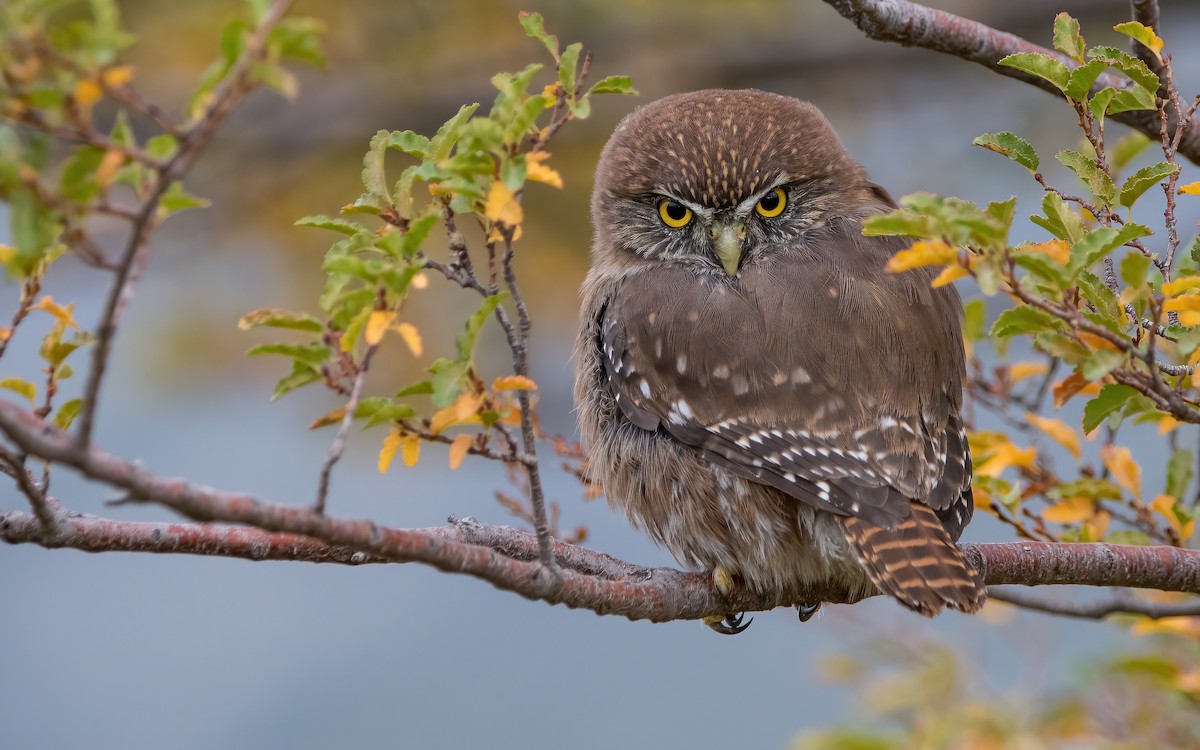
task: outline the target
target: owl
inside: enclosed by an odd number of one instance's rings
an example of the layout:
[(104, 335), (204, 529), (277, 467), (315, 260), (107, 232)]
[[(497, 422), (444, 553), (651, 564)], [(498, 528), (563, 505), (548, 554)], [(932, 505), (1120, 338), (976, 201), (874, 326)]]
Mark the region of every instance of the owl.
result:
[[(594, 230), (592, 264), (582, 288), (581, 322), (575, 350), (575, 398), (591, 471), (614, 506), (685, 566), (709, 571), (722, 593), (739, 584), (810, 616), (821, 603), (804, 601), (807, 586), (835, 585), (859, 596), (879, 590), (928, 617), (947, 607), (973, 613), (987, 596), (981, 579), (954, 545), (973, 513), (969, 450), (961, 414), (964, 371), (960, 298), (951, 286), (932, 288), (929, 268), (890, 273), (885, 264), (907, 244), (898, 238), (862, 236), (863, 220), (897, 206), (846, 152), (825, 117), (811, 103), (755, 90), (707, 90), (662, 98), (625, 117), (602, 150), (591, 205)], [(749, 624), (733, 614), (705, 621), (719, 632), (736, 633)]]

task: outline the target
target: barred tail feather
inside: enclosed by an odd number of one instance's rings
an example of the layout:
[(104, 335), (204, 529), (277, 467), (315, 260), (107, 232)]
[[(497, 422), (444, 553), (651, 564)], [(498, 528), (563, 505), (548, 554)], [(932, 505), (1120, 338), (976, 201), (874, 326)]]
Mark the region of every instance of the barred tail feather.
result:
[(933, 510), (921, 502), (912, 502), (912, 511), (909, 517), (890, 530), (855, 517), (843, 517), (845, 530), (859, 560), (870, 578), (881, 591), (897, 599), (901, 604), (931, 618), (947, 606), (969, 613), (979, 610), (986, 599), (986, 591), (980, 574), (969, 566)]

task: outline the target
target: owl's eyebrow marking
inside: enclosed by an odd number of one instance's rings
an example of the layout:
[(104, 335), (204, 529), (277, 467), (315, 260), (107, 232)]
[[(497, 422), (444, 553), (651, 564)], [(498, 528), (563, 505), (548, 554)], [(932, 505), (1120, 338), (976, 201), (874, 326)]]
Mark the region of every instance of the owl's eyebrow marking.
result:
[(792, 180), (791, 175), (781, 175), (761, 190), (741, 202), (735, 207), (734, 212), (735, 216), (740, 217), (750, 214), (749, 213), (761, 198), (776, 188), (787, 186)]
[(664, 197), (677, 202), (687, 207), (695, 214), (706, 219), (710, 219), (715, 211), (710, 207), (681, 198), (667, 190), (660, 188), (656, 193), (649, 196), (651, 201), (655, 203), (659, 200)]

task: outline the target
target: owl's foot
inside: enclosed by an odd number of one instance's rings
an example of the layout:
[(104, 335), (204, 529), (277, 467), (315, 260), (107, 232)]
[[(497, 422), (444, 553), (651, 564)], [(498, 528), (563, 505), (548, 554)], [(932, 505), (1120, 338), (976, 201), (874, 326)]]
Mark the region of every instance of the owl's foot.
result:
[(814, 616), (820, 609), (822, 605), (819, 601), (818, 603), (812, 604), (808, 603), (795, 605), (800, 622), (806, 622)]
[(735, 635), (745, 631), (753, 621), (754, 618), (744, 619), (744, 613), (739, 613), (735, 615), (716, 616), (710, 616), (703, 619), (703, 623), (718, 633), (726, 635)]
[(735, 571), (725, 567), (717, 566), (712, 570), (712, 577), (714, 585), (722, 595), (727, 596), (731, 595), (733, 591)]

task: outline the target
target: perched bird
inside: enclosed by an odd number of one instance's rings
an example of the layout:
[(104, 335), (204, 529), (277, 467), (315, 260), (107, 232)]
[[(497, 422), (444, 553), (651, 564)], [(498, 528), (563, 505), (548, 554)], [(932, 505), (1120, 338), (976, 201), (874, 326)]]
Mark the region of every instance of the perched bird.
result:
[[(684, 565), (711, 571), (718, 589), (728, 593), (736, 581), (810, 616), (820, 604), (803, 600), (807, 585), (836, 585), (856, 595), (879, 589), (910, 609), (932, 617), (946, 606), (973, 613), (985, 602), (985, 586), (954, 544), (973, 513), (970, 460), (961, 414), (964, 369), (960, 298), (950, 285), (932, 289), (929, 268), (891, 274), (884, 265), (907, 244), (898, 238), (862, 236), (863, 219), (895, 208), (894, 202), (845, 151), (825, 117), (809, 102), (755, 90), (707, 90), (667, 97), (637, 109), (619, 124), (600, 157), (591, 205), (595, 234), (576, 347), (575, 398), (591, 471), (612, 503)], [(741, 632), (740, 614), (707, 622), (719, 632)]]

